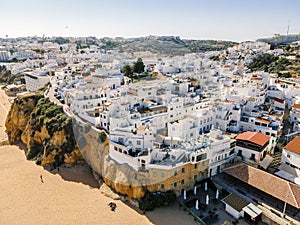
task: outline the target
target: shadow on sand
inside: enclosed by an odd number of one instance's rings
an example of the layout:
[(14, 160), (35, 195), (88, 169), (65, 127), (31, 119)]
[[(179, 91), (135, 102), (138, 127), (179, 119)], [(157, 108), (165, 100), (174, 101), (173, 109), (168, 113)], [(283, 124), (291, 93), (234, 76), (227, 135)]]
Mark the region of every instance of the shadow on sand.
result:
[(99, 188), (99, 184), (94, 177), (92, 173), (92, 170), (85, 161), (82, 161), (72, 166), (67, 166), (63, 165), (56, 168), (51, 168), (45, 167), (45, 171), (46, 170), (53, 174), (58, 174), (63, 180), (73, 182), (82, 183), (82, 184), (90, 186), (90, 188)]

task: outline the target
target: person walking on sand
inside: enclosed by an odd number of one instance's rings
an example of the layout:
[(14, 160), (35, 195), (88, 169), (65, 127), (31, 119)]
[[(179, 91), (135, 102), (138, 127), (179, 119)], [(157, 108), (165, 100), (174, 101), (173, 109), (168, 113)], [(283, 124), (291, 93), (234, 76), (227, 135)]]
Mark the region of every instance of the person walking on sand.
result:
[(43, 178), (41, 173), (40, 178), (41, 182), (44, 183)]

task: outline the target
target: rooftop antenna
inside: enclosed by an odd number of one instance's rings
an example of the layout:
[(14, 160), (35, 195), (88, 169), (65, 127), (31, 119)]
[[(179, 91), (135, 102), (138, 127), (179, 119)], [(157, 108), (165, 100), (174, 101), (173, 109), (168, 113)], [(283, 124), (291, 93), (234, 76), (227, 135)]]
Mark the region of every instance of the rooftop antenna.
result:
[(289, 19), (287, 29), (287, 35), (288, 37), (290, 25), (291, 19)]

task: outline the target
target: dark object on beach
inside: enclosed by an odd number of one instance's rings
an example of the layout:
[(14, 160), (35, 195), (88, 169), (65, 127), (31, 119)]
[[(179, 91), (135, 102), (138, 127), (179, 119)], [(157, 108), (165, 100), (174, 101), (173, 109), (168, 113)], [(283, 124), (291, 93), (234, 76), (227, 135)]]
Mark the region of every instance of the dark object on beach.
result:
[(40, 178), (41, 182), (44, 183), (43, 178), (41, 173)]
[(111, 210), (114, 211), (116, 210), (117, 206), (115, 201), (110, 201), (108, 204), (109, 207), (110, 205)]

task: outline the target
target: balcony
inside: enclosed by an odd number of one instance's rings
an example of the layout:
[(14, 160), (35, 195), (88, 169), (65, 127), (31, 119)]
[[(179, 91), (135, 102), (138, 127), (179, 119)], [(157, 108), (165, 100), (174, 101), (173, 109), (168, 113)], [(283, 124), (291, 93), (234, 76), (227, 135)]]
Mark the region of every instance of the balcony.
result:
[(211, 163), (210, 162), (210, 167), (214, 167), (225, 164), (229, 163), (230, 160), (234, 158), (234, 155), (232, 155), (230, 156), (220, 160), (215, 161)]

